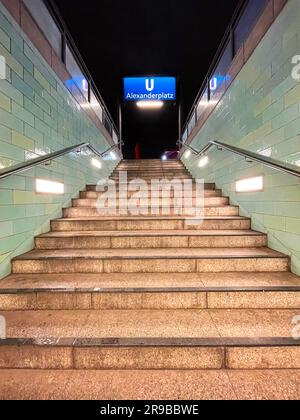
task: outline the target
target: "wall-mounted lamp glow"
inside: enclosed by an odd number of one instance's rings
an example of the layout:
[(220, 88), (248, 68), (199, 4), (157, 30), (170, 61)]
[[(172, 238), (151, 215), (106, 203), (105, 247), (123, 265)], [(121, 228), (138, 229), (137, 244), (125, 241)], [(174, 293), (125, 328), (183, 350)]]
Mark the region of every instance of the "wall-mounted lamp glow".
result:
[(138, 101), (137, 103), (137, 107), (141, 109), (159, 109), (163, 107), (164, 103), (165, 102), (159, 101)]
[(112, 160), (116, 160), (117, 158), (116, 154), (112, 151), (110, 154), (110, 156)]
[(256, 192), (263, 191), (264, 185), (264, 181), (262, 176), (258, 177), (255, 177), (236, 181), (236, 192)]
[(6, 64), (6, 58), (2, 55), (0, 55), (0, 78), (1, 80), (5, 80), (6, 78), (6, 71), (7, 67)]
[(39, 193), (51, 194), (62, 195), (64, 194), (64, 185), (63, 183), (51, 181), (43, 179), (36, 179), (36, 192)]
[(209, 159), (208, 156), (204, 156), (206, 157), (203, 157), (199, 160), (198, 165), (199, 168), (203, 168), (204, 167), (209, 163)]
[(92, 165), (98, 169), (101, 169), (102, 168), (102, 164), (101, 161), (95, 158), (92, 158), (91, 163), (92, 161)]
[(191, 155), (191, 151), (189, 150), (187, 150), (184, 155), (185, 160), (186, 159), (189, 159)]

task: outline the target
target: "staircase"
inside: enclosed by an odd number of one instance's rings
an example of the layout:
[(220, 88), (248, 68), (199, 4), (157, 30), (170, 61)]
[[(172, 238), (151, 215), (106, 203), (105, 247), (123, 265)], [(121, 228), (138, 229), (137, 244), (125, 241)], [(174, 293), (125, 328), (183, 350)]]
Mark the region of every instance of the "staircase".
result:
[[(51, 232), (36, 238), (34, 250), (15, 259), (12, 264), (12, 274), (0, 282), (0, 315), (5, 317), (7, 325), (7, 340), (0, 340), (0, 398), (187, 399), (234, 399), (239, 398), (298, 399), (300, 395), (300, 342), (292, 338), (293, 320), (300, 312), (300, 278), (290, 273), (290, 258), (267, 247), (267, 235), (251, 230), (251, 220), (238, 215), (240, 210), (212, 184), (205, 184), (204, 222), (200, 225), (190, 226), (185, 215), (165, 215), (165, 201), (161, 197), (156, 200), (161, 212), (157, 216), (123, 214), (119, 216), (99, 216), (96, 206), (100, 193), (95, 186), (89, 185), (73, 203), (73, 207), (64, 210), (62, 219), (51, 221)], [(190, 175), (179, 161), (123, 161), (111, 176), (118, 183), (120, 171), (128, 171), (128, 181), (140, 177), (149, 184), (152, 178), (191, 179)]]

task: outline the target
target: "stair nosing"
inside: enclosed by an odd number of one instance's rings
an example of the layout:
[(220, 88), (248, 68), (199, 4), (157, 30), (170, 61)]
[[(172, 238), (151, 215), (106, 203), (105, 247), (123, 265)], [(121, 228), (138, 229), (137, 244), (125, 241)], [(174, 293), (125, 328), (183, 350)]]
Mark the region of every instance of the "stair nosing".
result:
[(118, 348), (127, 347), (155, 347), (159, 348), (164, 347), (204, 347), (208, 348), (221, 347), (227, 347), (231, 348), (242, 347), (300, 347), (300, 342), (289, 337), (275, 338), (264, 337), (252, 338), (227, 337), (225, 338), (220, 337), (204, 338), (129, 338), (105, 337), (90, 338), (68, 337), (46, 337), (42, 338), (8, 338), (4, 340), (0, 340), (0, 347), (25, 346), (32, 347), (32, 346), (41, 348), (54, 347), (92, 348), (94, 347), (103, 348), (109, 348), (114, 347)]
[[(151, 221), (172, 220), (170, 221), (177, 220), (192, 220), (195, 218), (192, 216), (105, 216), (107, 217), (102, 216), (96, 217), (98, 216), (90, 216), (86, 217), (80, 216), (82, 217), (64, 217), (50, 220), (53, 222), (76, 221), (100, 221), (104, 220), (105, 221), (109, 220), (118, 221), (126, 221), (130, 220), (139, 221)], [(213, 220), (218, 221), (226, 221), (239, 220), (248, 221), (252, 218), (241, 216), (205, 216), (200, 220), (209, 221)]]
[(238, 259), (288, 259), (291, 257), (281, 254), (283, 255), (266, 255), (244, 256), (179, 256), (116, 256), (53, 256), (42, 256), (34, 257), (30, 256), (18, 257), (12, 259), (12, 262), (31, 261), (56, 260), (66, 260), (70, 261), (79, 260), (140, 260), (201, 260), (210, 260), (215, 259), (217, 260)]
[(137, 293), (135, 294), (144, 293), (188, 293), (208, 293), (221, 292), (228, 293), (226, 292), (238, 293), (242, 292), (247, 293), (258, 292), (281, 292), (285, 293), (296, 292), (300, 292), (300, 286), (251, 286), (247, 287), (243, 286), (231, 287), (184, 287), (170, 288), (166, 287), (158, 288), (159, 287), (151, 288), (147, 287), (143, 288), (142, 287), (130, 288), (129, 287), (123, 288), (119, 287), (111, 288), (107, 287), (103, 288), (36, 288), (25, 289), (27, 288), (13, 289), (9, 288), (5, 289), (0, 289), (0, 295), (16, 295), (21, 294), (25, 295), (39, 293), (51, 293), (55, 294), (64, 293), (123, 293)]
[[(223, 204), (225, 205), (213, 205), (203, 206), (196, 208), (192, 207), (190, 208), (196, 210), (201, 209), (207, 209), (214, 208), (212, 209), (227, 208), (239, 208), (239, 206), (235, 205), (227, 205)], [(63, 210), (76, 209), (80, 208), (81, 209), (97, 209), (97, 206), (72, 206), (74, 207), (69, 207), (63, 208)], [(150, 206), (142, 206), (138, 207), (138, 210), (144, 210), (149, 209)], [(168, 209), (173, 206), (169, 206), (165, 205), (167, 206), (159, 206), (159, 209), (162, 210)], [(117, 207), (117, 210), (127, 210), (127, 206), (122, 207), (121, 205), (121, 207)], [(102, 209), (109, 210), (115, 210), (115, 208), (113, 207), (105, 207)], [(187, 214), (186, 218), (189, 217), (194, 217), (188, 215)]]
[(68, 235), (60, 235), (57, 231), (45, 233), (38, 236), (35, 238), (52, 238), (67, 239), (79, 237), (80, 238), (91, 238), (130, 237), (134, 238), (149, 237), (153, 238), (158, 237), (170, 236), (175, 237), (183, 237), (187, 236), (196, 237), (230, 237), (266, 237), (267, 234), (250, 230), (247, 233), (242, 231), (236, 230), (232, 230), (232, 233), (228, 232), (225, 234), (220, 231), (216, 231), (213, 233), (207, 233), (207, 231), (195, 230), (187, 230), (175, 231), (171, 230), (170, 232), (166, 231), (151, 232), (147, 231), (146, 232), (140, 231), (123, 231), (114, 230), (110, 231), (93, 231), (93, 235), (90, 235), (87, 233), (92, 231), (73, 231), (68, 232)]

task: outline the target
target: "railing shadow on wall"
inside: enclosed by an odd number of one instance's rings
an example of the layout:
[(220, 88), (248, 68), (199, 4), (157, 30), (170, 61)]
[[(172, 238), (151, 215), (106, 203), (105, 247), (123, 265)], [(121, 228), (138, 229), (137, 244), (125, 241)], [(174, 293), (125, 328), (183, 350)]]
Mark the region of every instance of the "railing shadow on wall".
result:
[(251, 163), (256, 162), (260, 164), (281, 172), (287, 174), (300, 178), (300, 172), (299, 168), (293, 165), (268, 157), (243, 149), (217, 141), (210, 141), (199, 151), (198, 151), (192, 147), (181, 142), (178, 142), (178, 144), (192, 153), (198, 158), (201, 159), (207, 156), (208, 153), (212, 151), (213, 148), (217, 148), (218, 151), (229, 151), (229, 152), (242, 157), (245, 158), (246, 162)]
[[(94, 148), (90, 143), (82, 143), (77, 145), (62, 149), (58, 151), (35, 158), (8, 168), (0, 171), (0, 180), (4, 179), (10, 176), (19, 174), (31, 169), (42, 164), (51, 163), (55, 159), (69, 154), (73, 152), (81, 153), (83, 149), (89, 149), (90, 152), (101, 159), (109, 153), (111, 153), (118, 148), (118, 144), (110, 147), (105, 151), (101, 153)], [(117, 159), (115, 156), (115, 160)]]

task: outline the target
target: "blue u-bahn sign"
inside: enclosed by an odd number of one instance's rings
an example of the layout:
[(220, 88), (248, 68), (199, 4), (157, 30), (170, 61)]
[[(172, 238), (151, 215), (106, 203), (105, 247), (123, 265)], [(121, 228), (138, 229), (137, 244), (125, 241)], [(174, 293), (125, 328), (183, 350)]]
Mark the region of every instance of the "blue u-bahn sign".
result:
[(172, 77), (130, 77), (128, 78), (124, 78), (124, 100), (127, 101), (176, 101), (176, 78)]

